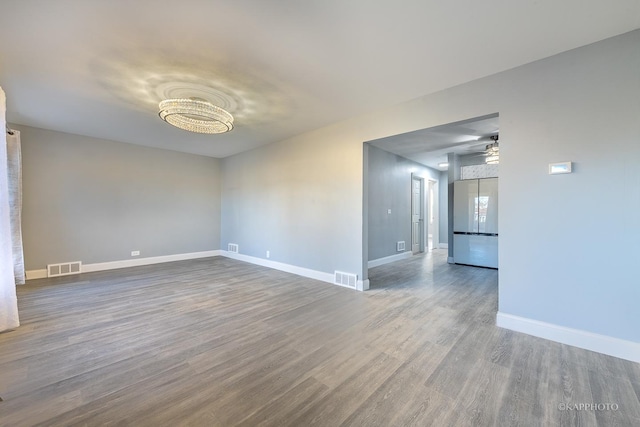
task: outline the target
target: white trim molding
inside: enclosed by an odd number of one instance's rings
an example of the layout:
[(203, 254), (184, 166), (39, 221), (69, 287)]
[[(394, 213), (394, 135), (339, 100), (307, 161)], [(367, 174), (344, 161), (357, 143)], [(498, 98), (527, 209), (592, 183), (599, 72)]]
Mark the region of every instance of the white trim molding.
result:
[[(152, 257), (90, 264), (83, 264), (82, 269), (82, 273), (86, 273), (154, 264), (192, 259), (222, 256), (290, 273), (340, 286), (334, 282), (334, 275), (332, 274), (269, 260), (231, 252), (224, 250), (213, 250), (209, 251)], [(26, 272), (26, 276), (27, 280), (47, 278), (47, 269), (31, 270)], [(363, 280), (357, 280), (355, 289), (359, 291), (364, 291), (369, 289), (369, 279)], [(347, 288), (354, 289), (352, 286)]]
[(497, 326), (538, 337), (565, 344), (640, 363), (640, 343), (634, 342), (581, 330), (570, 328), (509, 314), (498, 312), (496, 322)]
[(220, 255), (230, 258), (282, 271), (334, 284), (334, 277), (332, 273), (327, 273), (287, 264), (242, 254), (222, 250)]
[(196, 252), (153, 257), (141, 258), (100, 263), (88, 264), (83, 264), (83, 272), (92, 272), (139, 266), (149, 265), (168, 262), (178, 261), (201, 258), (212, 257), (220, 255), (221, 250), (212, 250), (210, 251)]
[(41, 269), (37, 270), (30, 270), (26, 271), (26, 280), (32, 280), (36, 279), (47, 278), (47, 269)]
[[(99, 263), (87, 264), (82, 264), (82, 273), (101, 271), (124, 268), (162, 263), (192, 259), (212, 257), (222, 255), (220, 250), (207, 251), (169, 255), (153, 257), (140, 258)], [(35, 270), (27, 271), (27, 280), (38, 279), (47, 277), (47, 269)]]
[[(346, 287), (353, 290), (353, 288), (335, 283), (333, 274), (305, 268), (247, 255), (222, 250), (220, 255), (230, 258), (274, 269), (325, 282), (338, 286)], [(365, 280), (358, 280), (356, 286), (356, 290), (360, 291), (369, 290), (369, 279)]]
[(375, 267), (394, 262), (408, 258), (412, 256), (412, 251), (406, 251), (401, 253), (373, 260), (368, 261), (367, 268), (371, 268)]

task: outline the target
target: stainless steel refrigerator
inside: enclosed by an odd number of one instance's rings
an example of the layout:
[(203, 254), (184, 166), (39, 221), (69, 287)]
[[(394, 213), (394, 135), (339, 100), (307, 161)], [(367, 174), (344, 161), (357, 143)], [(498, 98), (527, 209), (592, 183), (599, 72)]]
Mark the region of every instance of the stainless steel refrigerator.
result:
[(454, 182), (453, 248), (454, 262), (458, 264), (462, 264), (494, 268), (498, 268), (498, 178), (484, 178), (478, 179), (463, 180)]

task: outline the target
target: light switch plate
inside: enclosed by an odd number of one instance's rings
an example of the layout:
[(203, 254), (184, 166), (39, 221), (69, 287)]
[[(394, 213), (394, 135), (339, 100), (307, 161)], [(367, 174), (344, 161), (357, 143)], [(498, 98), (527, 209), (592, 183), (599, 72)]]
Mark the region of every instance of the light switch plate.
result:
[(550, 163), (549, 166), (549, 173), (550, 175), (557, 174), (563, 174), (572, 173), (572, 162), (561, 162), (559, 163)]

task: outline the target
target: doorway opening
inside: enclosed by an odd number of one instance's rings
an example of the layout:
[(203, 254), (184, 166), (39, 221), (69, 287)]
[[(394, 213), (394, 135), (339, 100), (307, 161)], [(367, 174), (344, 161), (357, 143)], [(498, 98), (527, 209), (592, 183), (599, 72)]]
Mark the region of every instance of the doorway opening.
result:
[(416, 176), (412, 176), (411, 211), (412, 212), (411, 219), (411, 240), (412, 238), (411, 244), (412, 252), (414, 255), (425, 250), (425, 246), (424, 207), (424, 179)]
[(431, 254), (432, 250), (445, 249), (449, 260), (453, 261), (453, 182), (460, 179), (461, 168), (485, 163), (487, 152), (487, 139), (498, 131), (498, 113), (480, 117), (385, 137), (364, 142), (363, 159), (364, 166), (363, 205), (363, 279), (368, 278), (368, 268), (402, 260), (418, 253)]
[(438, 181), (432, 180), (427, 180), (427, 198), (426, 202), (427, 210), (427, 252), (439, 248), (439, 224), (438, 205), (436, 201), (438, 197), (437, 191), (438, 187)]
[(438, 181), (431, 179), (426, 179), (418, 176), (412, 175), (411, 204), (411, 234), (412, 238), (411, 245), (411, 250), (413, 255), (423, 252), (429, 252), (439, 247), (439, 225), (438, 206), (437, 202), (438, 196), (437, 192), (438, 186)]

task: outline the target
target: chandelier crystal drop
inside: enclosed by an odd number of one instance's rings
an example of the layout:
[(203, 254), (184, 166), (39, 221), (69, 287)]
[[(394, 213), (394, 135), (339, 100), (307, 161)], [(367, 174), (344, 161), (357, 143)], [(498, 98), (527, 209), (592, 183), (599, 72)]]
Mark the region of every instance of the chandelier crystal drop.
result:
[(228, 132), (233, 129), (233, 117), (229, 112), (206, 101), (197, 99), (167, 99), (159, 102), (159, 115), (162, 120), (178, 128), (192, 132), (208, 134), (216, 134)]

